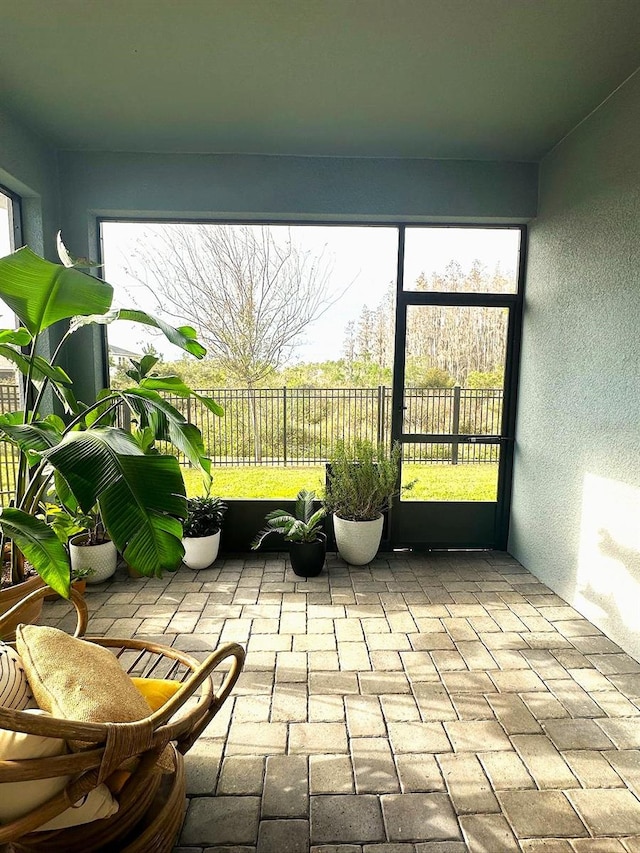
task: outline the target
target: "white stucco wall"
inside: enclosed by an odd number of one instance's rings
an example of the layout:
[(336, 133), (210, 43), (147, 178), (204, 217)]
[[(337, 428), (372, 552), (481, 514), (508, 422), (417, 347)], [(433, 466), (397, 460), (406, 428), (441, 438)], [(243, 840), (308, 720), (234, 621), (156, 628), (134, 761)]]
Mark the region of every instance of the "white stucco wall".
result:
[(538, 219), (531, 225), (512, 516), (509, 550), (529, 569), (634, 656), (640, 657), (640, 74), (636, 75), (567, 137), (541, 164)]

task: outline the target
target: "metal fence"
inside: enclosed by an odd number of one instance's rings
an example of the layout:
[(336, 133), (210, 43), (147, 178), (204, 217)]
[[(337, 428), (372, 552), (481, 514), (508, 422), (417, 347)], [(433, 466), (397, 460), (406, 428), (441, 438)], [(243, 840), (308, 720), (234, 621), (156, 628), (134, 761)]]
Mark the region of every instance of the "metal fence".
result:
[[(198, 402), (169, 398), (170, 402), (201, 429), (206, 450), (215, 465), (303, 465), (322, 464), (330, 458), (337, 440), (351, 441), (365, 439), (389, 448), (391, 441), (392, 389), (383, 385), (372, 388), (329, 388), (215, 389), (200, 390), (201, 394), (212, 397), (224, 407), (225, 416), (219, 419)], [(465, 389), (457, 387), (441, 389), (407, 388), (404, 397), (404, 433), (499, 435), (502, 415), (502, 389)], [(496, 445), (470, 444), (454, 441), (448, 443), (406, 444), (403, 450), (403, 461), (426, 463), (448, 462), (454, 464), (496, 462), (499, 451)]]
[[(390, 387), (381, 385), (373, 388), (340, 388), (206, 389), (198, 392), (216, 399), (225, 409), (225, 417), (217, 417), (197, 400), (167, 397), (170, 402), (201, 430), (206, 450), (214, 465), (225, 466), (264, 465), (307, 465), (322, 464), (330, 458), (337, 440), (351, 441), (365, 439), (388, 448), (391, 442), (392, 391)], [(463, 435), (499, 435), (502, 415), (502, 389), (473, 389), (456, 387), (436, 389), (407, 388), (404, 395), (404, 433), (415, 433)], [(466, 464), (498, 461), (499, 448), (495, 445), (471, 444), (453, 440), (445, 443), (404, 444), (403, 456), (404, 462)], [(11, 494), (18, 456), (10, 445), (3, 442), (0, 446), (0, 496), (5, 500)], [(17, 386), (0, 385), (0, 412), (12, 411), (20, 407)]]
[[(0, 503), (5, 504), (12, 494), (15, 483), (15, 474), (17, 470), (19, 453), (13, 446), (5, 442), (0, 442)], [(0, 384), (0, 414), (21, 409), (19, 386), (11, 384)]]

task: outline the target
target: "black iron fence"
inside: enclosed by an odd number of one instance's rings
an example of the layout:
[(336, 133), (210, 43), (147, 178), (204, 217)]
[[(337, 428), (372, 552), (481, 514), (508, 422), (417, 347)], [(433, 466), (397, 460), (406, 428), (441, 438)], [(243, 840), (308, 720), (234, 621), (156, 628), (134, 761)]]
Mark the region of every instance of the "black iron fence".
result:
[[(392, 391), (390, 387), (381, 385), (373, 388), (338, 388), (206, 389), (199, 392), (216, 400), (224, 407), (225, 417), (217, 417), (197, 400), (168, 397), (169, 401), (201, 429), (206, 451), (216, 466), (270, 465), (308, 465), (321, 464), (331, 457), (337, 440), (352, 441), (364, 438), (388, 448), (391, 442)], [(404, 397), (404, 433), (465, 435), (495, 435), (500, 433), (502, 410), (502, 389), (473, 389), (456, 387), (452, 388), (407, 388)], [(405, 444), (402, 456), (405, 462), (462, 464), (497, 462), (499, 450), (496, 445), (471, 444), (454, 440), (445, 443)], [(10, 445), (3, 442), (0, 446), (0, 496), (4, 501), (11, 494), (18, 456)], [(17, 386), (0, 385), (0, 412), (12, 411), (20, 407)]]
[[(310, 465), (323, 463), (331, 456), (337, 440), (352, 441), (362, 438), (389, 448), (391, 441), (392, 392), (390, 387), (381, 385), (374, 388), (332, 388), (210, 389), (199, 392), (217, 400), (225, 408), (225, 417), (217, 418), (200, 403), (169, 397), (171, 403), (200, 428), (208, 454), (215, 465)], [(456, 387), (441, 389), (407, 388), (404, 397), (404, 432), (411, 433), (466, 435), (495, 435), (500, 433), (502, 410), (502, 389), (467, 389)], [(470, 444), (453, 440), (445, 443), (406, 444), (403, 451), (403, 459), (408, 462), (461, 464), (498, 461), (498, 448), (494, 445)]]
[[(6, 442), (0, 442), (0, 502), (4, 505), (11, 496), (15, 485), (15, 474), (17, 470), (19, 454), (15, 448)], [(11, 384), (0, 384), (0, 414), (21, 409), (19, 386)]]

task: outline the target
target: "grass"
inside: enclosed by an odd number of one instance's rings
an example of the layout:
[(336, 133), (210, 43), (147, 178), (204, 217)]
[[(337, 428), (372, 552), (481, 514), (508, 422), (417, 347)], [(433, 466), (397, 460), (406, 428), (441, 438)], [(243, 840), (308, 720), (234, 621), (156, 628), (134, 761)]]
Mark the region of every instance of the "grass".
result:
[(497, 463), (456, 465), (446, 464), (410, 464), (403, 466), (403, 484), (409, 483), (413, 480), (417, 481), (413, 487), (403, 495), (403, 500), (422, 501), (495, 501), (497, 496), (497, 479), (498, 467)]
[[(456, 465), (442, 464), (406, 464), (403, 469), (403, 482), (417, 481), (411, 490), (404, 493), (403, 499), (414, 501), (496, 501), (497, 463)], [(222, 467), (213, 468), (212, 494), (228, 498), (262, 499), (269, 498), (293, 498), (301, 488), (313, 489), (318, 495), (324, 487), (325, 466), (292, 467), (250, 466)], [(183, 469), (188, 496), (203, 495), (203, 485), (199, 474), (195, 470)]]

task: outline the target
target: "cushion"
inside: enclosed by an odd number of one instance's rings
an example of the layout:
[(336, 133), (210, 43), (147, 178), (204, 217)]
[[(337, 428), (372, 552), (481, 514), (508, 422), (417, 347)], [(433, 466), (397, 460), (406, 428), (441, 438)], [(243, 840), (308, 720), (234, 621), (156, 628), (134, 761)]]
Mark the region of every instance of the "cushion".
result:
[(10, 646), (0, 642), (0, 707), (16, 710), (23, 710), (36, 704), (28, 682), (22, 662), (17, 652)]
[(122, 668), (114, 655), (106, 648), (73, 637), (60, 630), (46, 626), (20, 625), (16, 631), (16, 644), (34, 695), (39, 706), (56, 716), (86, 722), (130, 722), (142, 719), (149, 715), (149, 706)]
[[(71, 777), (63, 776), (23, 782), (0, 783), (0, 823), (7, 823), (28, 813), (41, 805), (64, 789)], [(0, 729), (0, 760), (35, 759), (66, 754), (67, 750), (65, 740), (20, 732)], [(117, 812), (119, 806), (105, 785), (100, 785), (71, 808), (67, 809), (38, 830), (56, 829), (85, 823), (98, 818), (109, 817)], [(45, 711), (27, 709), (26, 713), (49, 716)]]
[(181, 682), (173, 680), (132, 677), (132, 681), (137, 689), (144, 697), (153, 712), (157, 711), (168, 701), (172, 698), (182, 685)]
[[(25, 814), (45, 802), (64, 788), (69, 777), (59, 777), (33, 781), (0, 783), (0, 823), (6, 823)], [(0, 729), (0, 760), (8, 760), (40, 758), (66, 754), (67, 750), (65, 740)], [(47, 716), (46, 712), (35, 710), (28, 710), (24, 713), (41, 714)]]
[(111, 817), (118, 811), (119, 805), (105, 784), (100, 784), (74, 805), (37, 829), (37, 831), (55, 830), (87, 823), (99, 819)]
[[(137, 721), (149, 716), (150, 706), (111, 652), (106, 648), (71, 636), (60, 630), (45, 626), (19, 625), (16, 630), (16, 646), (22, 660), (28, 680), (38, 705), (58, 717), (85, 722), (108, 722), (121, 723)], [(167, 747), (160, 757), (158, 764), (164, 770), (171, 772), (174, 768), (171, 749)], [(71, 749), (81, 749), (86, 745), (71, 741)]]

